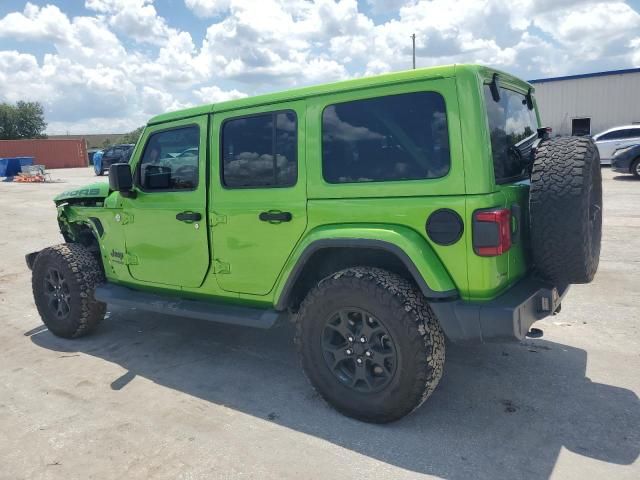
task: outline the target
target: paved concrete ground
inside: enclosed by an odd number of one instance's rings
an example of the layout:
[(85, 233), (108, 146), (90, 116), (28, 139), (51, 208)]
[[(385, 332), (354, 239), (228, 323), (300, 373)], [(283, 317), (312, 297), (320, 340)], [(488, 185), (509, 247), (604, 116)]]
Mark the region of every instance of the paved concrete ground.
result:
[(62, 241), (58, 233), (51, 197), (58, 192), (93, 180), (88, 170), (54, 170), (66, 183), (39, 185), (0, 183), (0, 478), (129, 479), (166, 478), (352, 479), (477, 478), (640, 478), (640, 341), (640, 182), (605, 171), (604, 245), (600, 270), (593, 284), (573, 287), (559, 316), (540, 322), (545, 338), (514, 345), (492, 345), (466, 349), (449, 347), (443, 381), (429, 402), (411, 416), (388, 426), (368, 425), (342, 417), (322, 402), (312, 391), (298, 367), (287, 324), (266, 332), (113, 309), (96, 334), (76, 341), (59, 340), (42, 327), (31, 297), (30, 276), (22, 255)]

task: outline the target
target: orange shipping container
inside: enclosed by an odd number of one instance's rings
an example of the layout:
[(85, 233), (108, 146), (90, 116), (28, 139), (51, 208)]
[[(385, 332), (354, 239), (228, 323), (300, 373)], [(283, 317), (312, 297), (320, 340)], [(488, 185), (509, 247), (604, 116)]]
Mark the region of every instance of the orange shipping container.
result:
[(86, 167), (88, 164), (88, 160), (85, 141), (76, 139), (29, 139), (25, 140), (0, 140), (0, 158), (28, 156), (34, 157), (34, 164), (44, 165), (47, 169), (81, 167)]

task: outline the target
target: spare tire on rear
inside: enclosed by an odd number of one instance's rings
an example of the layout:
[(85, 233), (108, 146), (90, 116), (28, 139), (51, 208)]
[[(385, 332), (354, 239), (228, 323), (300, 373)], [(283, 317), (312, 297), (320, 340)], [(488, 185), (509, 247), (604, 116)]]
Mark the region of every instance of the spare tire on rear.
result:
[(602, 182), (598, 149), (589, 137), (560, 137), (542, 141), (536, 150), (531, 176), (530, 203), (530, 234), (533, 259), (537, 273), (557, 284), (588, 283), (593, 279), (599, 263), (602, 223)]

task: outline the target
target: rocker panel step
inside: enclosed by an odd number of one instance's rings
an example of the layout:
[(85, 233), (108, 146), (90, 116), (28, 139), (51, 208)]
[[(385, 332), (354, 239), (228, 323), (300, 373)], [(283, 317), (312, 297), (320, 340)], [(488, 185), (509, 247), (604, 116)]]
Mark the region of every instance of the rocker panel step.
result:
[(150, 312), (204, 320), (221, 323), (267, 329), (273, 326), (278, 318), (280, 312), (270, 309), (262, 309), (232, 305), (202, 300), (194, 300), (141, 291), (122, 286), (109, 283), (105, 283), (96, 287), (94, 295), (96, 300), (112, 305), (131, 307)]

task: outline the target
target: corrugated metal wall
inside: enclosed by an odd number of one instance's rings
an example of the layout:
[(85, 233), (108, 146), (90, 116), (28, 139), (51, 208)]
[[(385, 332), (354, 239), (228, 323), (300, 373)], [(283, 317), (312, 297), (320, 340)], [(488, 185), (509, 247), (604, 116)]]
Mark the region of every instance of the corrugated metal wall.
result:
[(59, 168), (82, 167), (88, 166), (88, 160), (85, 141), (81, 140), (66, 140), (33, 139), (29, 140), (0, 140), (0, 158), (5, 157), (30, 156), (34, 157), (34, 164), (44, 165), (48, 169)]
[(591, 118), (591, 134), (594, 135), (611, 127), (640, 122), (640, 72), (615, 74), (574, 79), (542, 81), (535, 83), (535, 95), (541, 115), (543, 125), (552, 127), (554, 134), (571, 135), (572, 119), (587, 117)]

